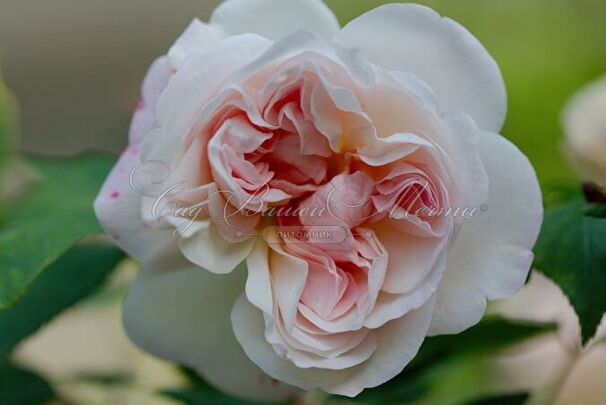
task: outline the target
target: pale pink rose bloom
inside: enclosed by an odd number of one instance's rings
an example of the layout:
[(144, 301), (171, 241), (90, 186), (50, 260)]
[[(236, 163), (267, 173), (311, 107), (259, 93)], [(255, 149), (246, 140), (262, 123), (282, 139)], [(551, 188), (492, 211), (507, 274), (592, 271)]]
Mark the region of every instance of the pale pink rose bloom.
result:
[(509, 392), (530, 391), (532, 395), (531, 403), (546, 403), (562, 405), (577, 403), (601, 403), (606, 396), (606, 388), (603, 382), (603, 377), (606, 372), (606, 315), (602, 320), (595, 336), (583, 347), (581, 343), (579, 321), (567, 298), (556, 284), (542, 274), (534, 271), (530, 280), (521, 293), (515, 297), (495, 304), (490, 310), (509, 319), (545, 323), (556, 323), (557, 330), (520, 344), (503, 352), (491, 360), (491, 371), (487, 377), (487, 385), (500, 392)]
[[(480, 321), (488, 299), (508, 298), (522, 287), (532, 260), (532, 250), (542, 218), (541, 197), (534, 171), (523, 154), (499, 134), (506, 113), (506, 94), (499, 68), (479, 42), (465, 28), (425, 7), (411, 4), (381, 6), (340, 29), (334, 16), (321, 1), (229, 0), (217, 8), (208, 24), (195, 20), (162, 60), (155, 62), (144, 84), (142, 105), (132, 121), (130, 144), (103, 187), (94, 206), (100, 221), (119, 246), (143, 264), (126, 300), (123, 317), (128, 335), (141, 347), (161, 357), (193, 367), (212, 383), (233, 394), (254, 399), (282, 399), (297, 387), (351, 396), (396, 376), (415, 355), (426, 335), (457, 333)], [(334, 240), (299, 239), (291, 230), (313, 232), (335, 231)], [(279, 209), (294, 208), (311, 211), (323, 206), (320, 214), (291, 216)], [(204, 206), (193, 218), (186, 218), (181, 207)], [(470, 216), (452, 214), (465, 208)], [(431, 215), (442, 209), (451, 214)]]

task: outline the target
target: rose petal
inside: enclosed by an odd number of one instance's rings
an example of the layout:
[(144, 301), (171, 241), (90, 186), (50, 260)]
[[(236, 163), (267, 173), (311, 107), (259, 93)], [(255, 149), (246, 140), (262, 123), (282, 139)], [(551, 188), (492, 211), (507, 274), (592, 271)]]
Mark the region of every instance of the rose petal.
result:
[(361, 160), (370, 166), (377, 167), (389, 164), (406, 157), (423, 148), (427, 149), (432, 155), (437, 155), (435, 145), (420, 136), (410, 133), (396, 133), (383, 138), (378, 138), (371, 144), (359, 148), (358, 153)]
[(139, 144), (143, 136), (156, 126), (156, 105), (161, 93), (167, 85), (171, 76), (171, 72), (166, 57), (160, 57), (153, 62), (148, 71), (142, 85), (141, 96), (141, 100), (139, 105), (133, 116), (129, 131), (129, 144)]
[(136, 279), (132, 284), (124, 304), (123, 322), (127, 335), (141, 348), (159, 357), (194, 368), (210, 382), (229, 394), (256, 400), (283, 400), (293, 393), (295, 389), (270, 379), (248, 359), (235, 339), (231, 327), (229, 315), (234, 301), (242, 289), (246, 272), (241, 268), (228, 275), (217, 275), (193, 267), (174, 249), (162, 252), (151, 261), (143, 265)]
[(138, 155), (137, 146), (130, 146), (123, 153), (107, 178), (94, 203), (94, 208), (98, 221), (116, 244), (132, 257), (140, 261), (144, 260), (149, 257), (158, 249), (172, 240), (171, 231), (151, 228), (144, 224), (141, 212), (142, 196), (130, 185), (130, 172), (140, 163)]
[[(318, 356), (303, 350), (298, 350), (292, 347), (292, 337), (287, 343), (276, 327), (266, 331), (266, 336), (270, 344), (280, 347), (285, 346), (289, 347), (285, 354), (286, 358), (293, 362), (295, 366), (301, 369), (307, 369), (312, 368), (334, 370), (339, 371), (359, 364), (369, 359), (376, 350), (377, 346), (377, 339), (376, 334), (372, 332), (363, 334), (362, 340), (356, 339), (357, 331), (347, 333), (344, 335), (352, 335), (354, 344), (347, 351), (337, 351), (338, 355), (328, 356)], [(325, 337), (325, 341), (331, 338), (338, 338), (340, 335), (333, 334)]]
[(205, 118), (205, 114), (201, 114), (200, 110), (205, 106), (212, 107), (212, 103), (208, 104), (210, 98), (217, 95), (219, 88), (230, 74), (249, 63), (260, 55), (271, 45), (271, 41), (254, 34), (244, 34), (225, 39), (216, 45), (203, 52), (190, 54), (182, 63), (171, 79), (170, 84), (161, 95), (157, 103), (158, 123), (162, 128), (164, 138), (173, 144), (181, 144), (199, 120)]
[(440, 257), (444, 255), (448, 247), (449, 232), (443, 237), (426, 237), (407, 234), (402, 233), (388, 224), (379, 224), (372, 227), (389, 254), (389, 258), (383, 291), (394, 294), (405, 294), (413, 292), (426, 278), (431, 271), (440, 271)]
[(170, 66), (173, 70), (177, 70), (185, 58), (192, 53), (201, 53), (216, 45), (223, 36), (220, 30), (195, 18), (172, 46), (169, 51), (168, 56)]
[(340, 174), (334, 177), (327, 183), (319, 188), (316, 192), (300, 203), (300, 207), (314, 213), (313, 208), (325, 208), (319, 215), (301, 216), (300, 220), (303, 225), (312, 226), (342, 226), (346, 229), (351, 229), (370, 219), (372, 214), (372, 206), (371, 195), (374, 184), (371, 178), (365, 173), (360, 170), (352, 174)]
[(271, 315), (273, 311), (273, 296), (270, 277), (269, 264), (269, 248), (266, 242), (259, 237), (257, 239), (253, 249), (246, 260), (248, 271), (248, 276), (245, 289), (247, 297), (251, 303), (264, 312)]
[(213, 273), (222, 274), (228, 273), (235, 269), (235, 267), (244, 261), (252, 249), (254, 244), (254, 239), (246, 239), (239, 243), (227, 241), (221, 234), (216, 225), (209, 219), (201, 222), (207, 226), (201, 226), (193, 236), (179, 241), (179, 247), (184, 255), (189, 260), (196, 265)]
[(447, 151), (448, 157), (457, 171), (457, 177), (460, 197), (458, 202), (459, 206), (452, 208), (466, 208), (470, 210), (474, 208), (478, 209), (487, 200), (489, 191), (489, 180), (482, 159), (479, 142), (483, 134), (477, 127), (475, 122), (467, 114), (456, 111), (450, 111), (443, 114), (442, 123), (445, 129), (446, 138), (443, 147)]
[(388, 73), (395, 81), (405, 87), (409, 91), (411, 91), (426, 108), (430, 111), (436, 112), (439, 111), (439, 102), (435, 91), (426, 83), (413, 74), (402, 71), (392, 71)]
[(319, 388), (329, 393), (353, 397), (364, 389), (382, 384), (400, 373), (416, 354), (424, 338), (430, 322), (433, 305), (432, 299), (423, 307), (385, 325), (378, 334), (378, 347), (369, 360), (359, 365), (338, 371), (315, 369), (299, 369), (291, 362), (278, 356), (264, 337), (264, 323), (262, 312), (249, 303), (243, 294), (235, 304), (232, 313), (232, 324), (236, 338), (250, 359), (269, 375), (306, 390)]
[(478, 322), (483, 315), (487, 299), (502, 299), (517, 293), (524, 284), (533, 259), (532, 248), (538, 235), (543, 213), (541, 193), (535, 173), (527, 158), (509, 141), (497, 134), (484, 133), (479, 137), (482, 156), (490, 183), (490, 193), (486, 212), (482, 212), (464, 222), (460, 233), (452, 246), (447, 258), (448, 268), (436, 294), (436, 308), (430, 334), (445, 334), (458, 333)]
[(335, 42), (348, 47), (359, 47), (370, 62), (389, 70), (398, 70), (414, 74), (428, 84), (436, 93), (443, 109), (458, 109), (470, 114), (483, 130), (500, 131), (505, 118), (507, 103), (503, 79), (498, 66), (479, 41), (462, 26), (447, 18), (442, 18), (434, 11), (429, 8), (413, 4), (389, 4), (377, 8), (359, 17), (348, 24), (335, 36)]
[(299, 30), (307, 30), (317, 35), (328, 39), (332, 38), (339, 28), (338, 21), (330, 9), (321, 0), (225, 0), (214, 11), (209, 22), (221, 29), (228, 35), (234, 35), (242, 33), (256, 33), (272, 40), (278, 40), (290, 33)]
[[(350, 351), (362, 343), (369, 333), (368, 329), (362, 329), (345, 333), (336, 334), (328, 333), (323, 333), (319, 331), (301, 317), (297, 322), (297, 327), (294, 328), (287, 334), (283, 332), (280, 338), (287, 339), (290, 345), (296, 349), (306, 350), (304, 354), (315, 361), (319, 360), (317, 356), (327, 359), (333, 359)], [(273, 322), (268, 324), (271, 328), (269, 332), (266, 325), (266, 333), (272, 334), (279, 331), (273, 327), (278, 324)], [(312, 357), (315, 353), (316, 357)]]

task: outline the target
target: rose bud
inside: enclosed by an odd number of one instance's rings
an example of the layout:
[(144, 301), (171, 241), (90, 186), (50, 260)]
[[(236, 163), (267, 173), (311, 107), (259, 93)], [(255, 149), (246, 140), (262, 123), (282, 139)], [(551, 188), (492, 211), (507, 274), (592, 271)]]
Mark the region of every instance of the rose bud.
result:
[(601, 78), (589, 84), (574, 95), (564, 110), (563, 117), (563, 125), (566, 138), (566, 150), (570, 159), (585, 181), (592, 183), (600, 189), (602, 194), (606, 192), (606, 78)]

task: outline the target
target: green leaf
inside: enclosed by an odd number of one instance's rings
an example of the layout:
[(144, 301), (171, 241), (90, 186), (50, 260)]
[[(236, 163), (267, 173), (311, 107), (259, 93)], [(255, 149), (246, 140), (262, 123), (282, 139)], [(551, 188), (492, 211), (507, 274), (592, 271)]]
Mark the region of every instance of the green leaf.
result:
[[(51, 215), (66, 215), (87, 214), (94, 219), (93, 202), (109, 172), (115, 163), (115, 159), (106, 155), (89, 153), (75, 157), (60, 159), (36, 156), (28, 156), (27, 162), (39, 172), (42, 178), (40, 182), (32, 186), (26, 198), (13, 208), (8, 219), (9, 223), (20, 223)], [(95, 231), (101, 230), (97, 227)]]
[(23, 405), (40, 404), (49, 401), (54, 397), (54, 393), (50, 385), (41, 377), (31, 372), (13, 365), (7, 362), (0, 362), (0, 404), (7, 405)]
[(43, 179), (17, 208), (10, 211), (6, 225), (0, 232), (0, 309), (10, 307), (24, 294), (30, 284), (39, 276), (41, 272), (84, 236), (101, 232), (92, 207), (95, 196), (112, 165), (112, 160), (102, 156), (87, 155), (79, 158), (55, 160), (56, 159), (34, 158), (30, 161), (41, 173)]
[(0, 298), (0, 309), (5, 309), (16, 303), (25, 292), (30, 284), (34, 281), (45, 268), (51, 264), (75, 243), (90, 232), (95, 227), (95, 223), (89, 217), (83, 216), (72, 217), (62, 216), (56, 216), (38, 220), (33, 220), (25, 224), (10, 226), (0, 232)]
[(16, 344), (33, 333), (59, 313), (79, 300), (91, 294), (105, 279), (124, 256), (120, 250), (112, 246), (98, 245), (77, 245), (69, 250), (66, 254), (50, 266), (33, 284), (25, 296), (16, 304), (10, 308), (0, 311), (0, 356), (7, 355)]
[[(438, 397), (442, 394), (441, 390), (448, 388), (444, 383), (447, 379), (451, 379), (452, 385), (461, 386), (460, 379), (467, 379), (477, 384), (483, 373), (483, 360), (498, 351), (530, 338), (546, 332), (555, 330), (555, 325), (549, 324), (536, 324), (524, 322), (512, 322), (496, 317), (491, 317), (485, 319), (477, 325), (458, 335), (447, 335), (427, 338), (416, 357), (399, 376), (378, 387), (365, 390), (352, 401), (376, 404), (390, 404), (396, 402), (418, 401), (431, 393)], [(341, 397), (332, 397), (337, 399)]]
[(606, 219), (589, 216), (585, 214), (587, 207), (586, 203), (579, 200), (546, 211), (543, 225), (539, 239), (535, 247), (535, 267), (555, 282), (568, 298), (579, 318), (583, 343), (587, 342), (595, 333), (598, 326), (606, 309)]

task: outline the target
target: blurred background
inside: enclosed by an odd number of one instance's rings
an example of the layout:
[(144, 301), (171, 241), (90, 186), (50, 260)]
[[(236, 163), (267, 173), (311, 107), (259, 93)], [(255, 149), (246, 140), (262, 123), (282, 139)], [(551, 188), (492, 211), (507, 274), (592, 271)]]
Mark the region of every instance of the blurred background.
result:
[[(79, 0), (0, 0), (0, 71), (16, 107), (17, 147), (20, 151), (56, 155), (70, 155), (85, 150), (101, 150), (117, 154), (126, 146), (130, 118), (139, 98), (139, 86), (150, 63), (165, 52), (195, 16), (206, 21), (219, 0), (107, 0), (103, 1)], [(561, 109), (570, 96), (583, 85), (606, 72), (606, 1), (597, 0), (417, 0), (466, 26), (485, 46), (495, 58), (503, 71), (509, 95), (509, 114), (503, 133), (528, 155), (536, 169), (544, 189), (574, 183), (575, 177), (562, 151)], [(127, 263), (99, 293), (65, 314), (20, 346), (15, 356), (19, 362), (46, 375), (61, 391), (63, 403), (151, 403), (160, 399), (148, 394), (158, 387), (174, 386), (184, 379), (168, 365), (139, 353), (127, 340), (121, 329), (119, 303), (128, 282), (136, 270), (135, 264)], [(387, 1), (363, 0), (326, 0), (342, 24)], [(119, 385), (121, 377), (138, 380), (137, 390), (106, 390), (107, 386)], [(77, 379), (65, 377), (75, 372), (84, 377)], [(16, 172), (24, 178), (29, 174)]]

